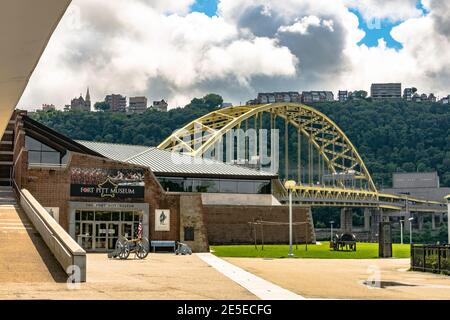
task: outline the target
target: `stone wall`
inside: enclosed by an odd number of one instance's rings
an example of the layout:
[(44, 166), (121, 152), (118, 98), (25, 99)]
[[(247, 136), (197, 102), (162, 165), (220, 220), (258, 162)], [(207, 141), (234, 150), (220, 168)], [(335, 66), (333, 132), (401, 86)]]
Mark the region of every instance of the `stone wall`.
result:
[[(205, 223), (205, 218), (204, 207), (202, 203), (201, 195), (188, 194), (190, 195), (180, 195), (180, 237), (182, 242), (187, 244), (196, 252), (206, 252), (209, 250), (208, 237), (207, 229)], [(184, 228), (186, 227), (190, 227), (194, 228), (194, 241), (188, 241), (185, 239)]]

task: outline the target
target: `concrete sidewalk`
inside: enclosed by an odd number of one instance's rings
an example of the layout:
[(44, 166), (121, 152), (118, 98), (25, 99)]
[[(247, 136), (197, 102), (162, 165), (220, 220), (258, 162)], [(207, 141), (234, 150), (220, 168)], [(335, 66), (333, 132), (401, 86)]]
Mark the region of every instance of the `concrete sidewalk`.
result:
[(304, 297), (280, 287), (251, 273), (244, 270), (222, 259), (217, 257), (210, 253), (198, 253), (197, 255), (205, 262), (227, 277), (248, 290), (250, 292), (254, 294), (259, 298), (263, 300), (303, 300)]
[(87, 259), (88, 272), (87, 276), (88, 282), (81, 284), (79, 289), (69, 290), (65, 283), (57, 283), (50, 279), (40, 283), (35, 282), (21, 283), (0, 283), (0, 299), (108, 299), (131, 300), (164, 299), (179, 300), (189, 299), (198, 300), (257, 299), (257, 297), (205, 263), (197, 255), (185, 256), (177, 256), (173, 254), (156, 254), (150, 253), (146, 260), (133, 259), (133, 253), (127, 261), (108, 259), (106, 254), (88, 254)]

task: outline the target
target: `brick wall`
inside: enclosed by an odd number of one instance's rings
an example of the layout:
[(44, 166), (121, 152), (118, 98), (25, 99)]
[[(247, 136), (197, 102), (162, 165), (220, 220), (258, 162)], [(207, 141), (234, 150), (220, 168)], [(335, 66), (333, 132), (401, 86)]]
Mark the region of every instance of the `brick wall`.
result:
[[(208, 238), (210, 244), (249, 244), (254, 242), (254, 227), (247, 222), (263, 219), (265, 221), (288, 222), (288, 206), (205, 206), (204, 208), (206, 219)], [(308, 242), (315, 241), (314, 234), (311, 230), (310, 225), (311, 225), (309, 208), (299, 207), (293, 207), (293, 222), (308, 222), (306, 225), (294, 226), (294, 238), (303, 243), (308, 239)], [(282, 226), (264, 226), (264, 243), (287, 243), (289, 239), (289, 230), (287, 224)], [(261, 226), (257, 226), (256, 231), (258, 243), (261, 243)], [(308, 232), (308, 238), (306, 236)]]

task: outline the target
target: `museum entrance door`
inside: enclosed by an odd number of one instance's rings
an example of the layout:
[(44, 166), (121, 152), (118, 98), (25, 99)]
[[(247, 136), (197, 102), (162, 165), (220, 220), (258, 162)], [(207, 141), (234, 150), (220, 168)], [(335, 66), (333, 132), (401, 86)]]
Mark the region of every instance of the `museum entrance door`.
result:
[(119, 235), (119, 223), (111, 222), (108, 223), (105, 222), (95, 223), (95, 246), (91, 249), (101, 251), (108, 250), (113, 250), (118, 239)]
[(87, 251), (102, 252), (114, 250), (116, 243), (121, 236), (125, 237), (129, 240), (134, 239), (137, 235), (138, 226), (143, 217), (143, 211), (121, 211), (89, 210), (76, 210), (75, 233), (75, 237), (77, 242)]
[(77, 242), (84, 248), (88, 248), (92, 249), (93, 247), (93, 242), (94, 244), (93, 237), (94, 233), (93, 232), (94, 228), (93, 227), (93, 223), (88, 222), (84, 222), (80, 224), (80, 232), (77, 237), (78, 237)]

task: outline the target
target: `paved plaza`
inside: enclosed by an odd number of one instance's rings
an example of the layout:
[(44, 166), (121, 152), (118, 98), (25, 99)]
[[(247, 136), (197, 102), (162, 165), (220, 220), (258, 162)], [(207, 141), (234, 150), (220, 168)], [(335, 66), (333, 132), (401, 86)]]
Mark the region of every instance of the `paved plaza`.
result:
[[(269, 289), (276, 287), (286, 291), (285, 296), (291, 295), (309, 299), (450, 299), (450, 278), (445, 276), (406, 271), (409, 265), (409, 259), (334, 260), (316, 259), (276, 259), (232, 258), (224, 259), (228, 269), (233, 268), (231, 273), (216, 265), (212, 266), (201, 255), (183, 256), (160, 253), (151, 255), (145, 260), (131, 260), (124, 261), (107, 259), (106, 254), (88, 254), (88, 282), (81, 284), (79, 289), (69, 289), (63, 279), (46, 276), (40, 280), (23, 281), (23, 277), (18, 277), (16, 272), (11, 273), (11, 280), (5, 281), (5, 271), (0, 282), (0, 299), (200, 299), (255, 299), (269, 297), (265, 294), (260, 295), (262, 283), (266, 283)], [(382, 288), (370, 288), (363, 283), (375, 272), (380, 272)], [(256, 280), (256, 290), (247, 283), (245, 277)], [(249, 274), (239, 275), (239, 268)]]
[[(87, 281), (75, 289), (67, 287), (65, 275), (37, 232), (22, 211), (16, 205), (1, 205), (0, 213), (0, 299), (200, 299), (383, 299), (450, 299), (450, 277), (409, 271), (409, 259), (274, 259), (252, 258), (218, 258), (209, 253), (186, 256), (179, 256), (169, 253), (151, 253), (146, 260), (133, 259), (133, 253), (127, 261), (106, 258), (107, 254), (87, 254)], [(367, 281), (371, 284), (381, 284), (381, 288), (374, 288), (367, 285)]]
[(450, 277), (446, 276), (427, 273), (407, 271), (410, 263), (409, 259), (277, 259), (240, 258), (228, 258), (227, 261), (275, 284), (310, 299), (450, 299)]

